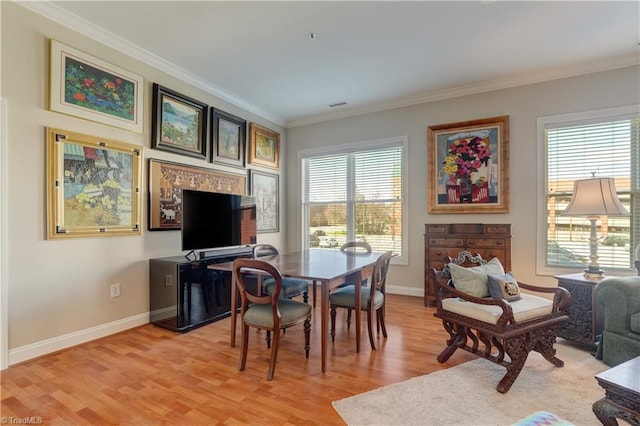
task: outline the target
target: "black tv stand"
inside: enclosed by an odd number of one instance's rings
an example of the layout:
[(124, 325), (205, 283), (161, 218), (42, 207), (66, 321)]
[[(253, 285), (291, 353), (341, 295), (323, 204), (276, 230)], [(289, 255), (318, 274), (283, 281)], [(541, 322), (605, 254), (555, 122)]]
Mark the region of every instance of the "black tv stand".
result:
[[(207, 265), (230, 261), (240, 257), (252, 257), (252, 246), (242, 246), (202, 252), (198, 253), (200, 258), (190, 259), (183, 256), (177, 256), (149, 259), (150, 321), (155, 325), (179, 332), (186, 332), (201, 326), (230, 316), (231, 310), (231, 291), (230, 278), (223, 273), (209, 269)], [(207, 254), (204, 258), (203, 253)]]

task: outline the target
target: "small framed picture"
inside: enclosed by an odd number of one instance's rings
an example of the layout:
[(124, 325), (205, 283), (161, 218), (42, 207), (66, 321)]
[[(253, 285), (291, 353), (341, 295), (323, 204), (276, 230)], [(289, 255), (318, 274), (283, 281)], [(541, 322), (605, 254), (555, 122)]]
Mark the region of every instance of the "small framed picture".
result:
[(143, 80), (141, 76), (113, 65), (55, 40), (51, 40), (50, 49), (50, 110), (66, 114), (139, 133), (143, 133)]
[(207, 105), (191, 98), (154, 83), (153, 88), (152, 148), (184, 155), (206, 159)]
[(279, 232), (279, 175), (252, 170), (249, 170), (250, 194), (256, 198), (257, 233), (268, 233)]
[(275, 169), (279, 169), (279, 159), (280, 137), (279, 133), (254, 123), (250, 123), (249, 127), (250, 137), (248, 161), (251, 164)]
[(211, 145), (210, 152), (210, 162), (219, 163), (242, 168), (245, 167), (246, 122), (247, 121), (215, 108), (211, 108), (211, 134), (210, 141)]

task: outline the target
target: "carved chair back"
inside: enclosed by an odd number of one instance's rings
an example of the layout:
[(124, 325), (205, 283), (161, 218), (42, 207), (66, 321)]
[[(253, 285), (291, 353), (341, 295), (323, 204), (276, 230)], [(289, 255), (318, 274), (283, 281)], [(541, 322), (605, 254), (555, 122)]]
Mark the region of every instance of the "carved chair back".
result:
[(372, 252), (372, 248), (369, 243), (362, 241), (350, 241), (345, 243), (340, 247), (340, 251), (347, 253), (352, 253), (363, 252), (370, 253)]

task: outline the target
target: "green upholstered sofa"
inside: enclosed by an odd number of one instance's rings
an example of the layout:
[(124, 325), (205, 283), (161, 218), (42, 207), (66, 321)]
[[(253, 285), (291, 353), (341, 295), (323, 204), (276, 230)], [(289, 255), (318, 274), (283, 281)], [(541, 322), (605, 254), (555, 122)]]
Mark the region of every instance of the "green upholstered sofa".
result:
[(609, 366), (615, 366), (640, 355), (640, 276), (630, 277), (611, 277), (603, 279), (595, 288), (595, 299), (604, 306), (604, 331), (599, 343), (596, 357)]

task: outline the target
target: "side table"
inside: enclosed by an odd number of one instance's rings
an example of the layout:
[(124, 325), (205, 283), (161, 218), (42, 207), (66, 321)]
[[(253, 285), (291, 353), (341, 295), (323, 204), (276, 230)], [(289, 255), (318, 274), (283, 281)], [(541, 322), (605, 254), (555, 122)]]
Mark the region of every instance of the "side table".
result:
[(599, 384), (605, 391), (605, 397), (595, 402), (592, 407), (593, 412), (603, 425), (617, 425), (616, 417), (633, 425), (640, 426), (640, 356), (596, 375), (595, 377)]
[(591, 349), (595, 349), (595, 344), (599, 339), (604, 326), (604, 321), (603, 308), (600, 304), (596, 304), (594, 298), (594, 290), (599, 281), (587, 280), (582, 273), (559, 275), (554, 277), (558, 280), (558, 285), (570, 291), (571, 299), (566, 312), (569, 320), (562, 324), (558, 335), (564, 339), (590, 347)]

